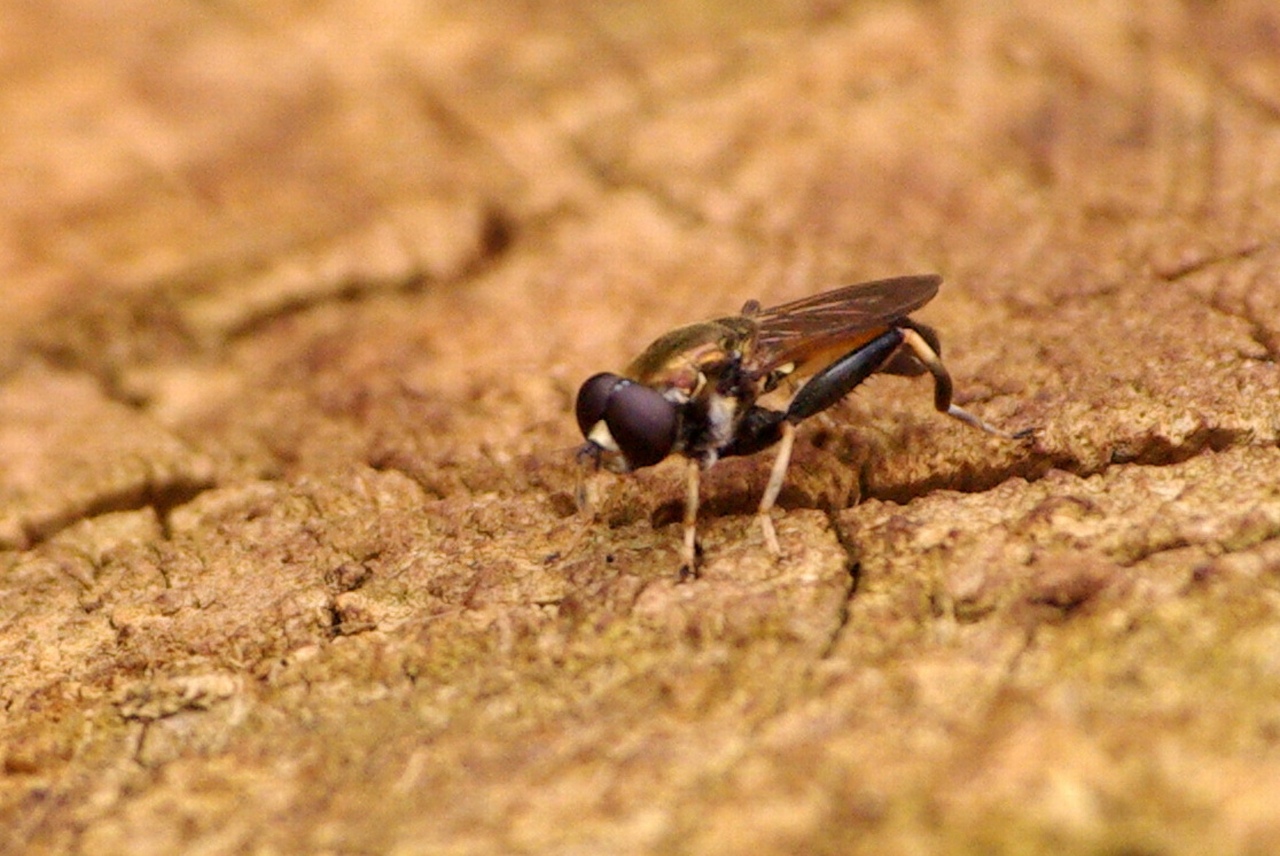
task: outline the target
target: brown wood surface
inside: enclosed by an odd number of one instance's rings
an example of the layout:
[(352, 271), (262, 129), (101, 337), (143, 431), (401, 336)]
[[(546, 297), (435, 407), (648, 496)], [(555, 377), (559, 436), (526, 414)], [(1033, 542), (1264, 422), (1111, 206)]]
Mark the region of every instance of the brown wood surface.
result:
[[(1280, 847), (1280, 10), (1272, 0), (1066, 4), (957, 2), (301, 4), (9, 0), (0, 17), (0, 852), (69, 853), (1276, 853)], [(677, 583), (681, 472), (673, 465), (598, 483), (598, 521), (587, 527), (574, 511), (574, 391), (589, 373), (621, 367), (655, 336), (679, 324), (879, 276), (935, 272), (946, 282), (919, 317), (939, 330), (963, 406), (1006, 428), (1040, 427), (1032, 445), (990, 439), (933, 413), (925, 379), (881, 378), (803, 428), (776, 519), (785, 555), (774, 561), (751, 520), (770, 458), (727, 461), (704, 478), (702, 578)]]

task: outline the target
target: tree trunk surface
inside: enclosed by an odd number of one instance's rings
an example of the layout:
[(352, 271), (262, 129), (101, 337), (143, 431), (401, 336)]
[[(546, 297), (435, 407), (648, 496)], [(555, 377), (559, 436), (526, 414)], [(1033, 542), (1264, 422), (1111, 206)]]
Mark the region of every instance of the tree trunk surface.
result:
[[(13, 1), (0, 28), (0, 294), (0, 851), (58, 853), (1276, 853), (1280, 848), (1280, 11), (1274, 2), (1083, 4), (929, 2), (730, 4), (195, 4)], [(620, 369), (652, 339), (677, 326), (866, 279), (939, 272), (940, 294), (915, 317), (938, 330), (961, 406), (1030, 440), (984, 436), (934, 412), (928, 378), (879, 377), (799, 429), (793, 465), (774, 516), (783, 553), (771, 556), (753, 516), (773, 455), (728, 459), (703, 474), (700, 576), (679, 578), (684, 470), (673, 461), (629, 476), (589, 475), (590, 516), (579, 511), (575, 391), (590, 373)]]

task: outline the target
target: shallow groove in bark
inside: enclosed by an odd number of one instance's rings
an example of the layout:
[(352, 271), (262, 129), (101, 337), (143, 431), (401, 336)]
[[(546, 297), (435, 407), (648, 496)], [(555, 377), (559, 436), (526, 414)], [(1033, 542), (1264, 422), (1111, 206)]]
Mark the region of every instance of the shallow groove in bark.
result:
[(1179, 464), (1205, 452), (1220, 452), (1233, 447), (1255, 445), (1252, 432), (1244, 429), (1212, 428), (1206, 426), (1195, 433), (1189, 442), (1176, 444), (1161, 436), (1146, 436), (1135, 449), (1113, 448), (1109, 462), (1099, 466), (1088, 463), (1076, 456), (1062, 452), (1033, 456), (1005, 467), (966, 470), (955, 474), (937, 474), (926, 479), (876, 488), (871, 487), (864, 476), (859, 487), (862, 499), (873, 499), (905, 504), (916, 498), (941, 490), (963, 493), (983, 493), (1012, 478), (1021, 478), (1031, 482), (1039, 480), (1052, 470), (1061, 470), (1083, 478), (1101, 474), (1114, 466), (1134, 465), (1152, 467), (1163, 467)]
[(144, 485), (102, 494), (41, 519), (28, 522), (23, 529), (27, 542), (24, 549), (32, 549), (50, 540), (63, 531), (83, 521), (104, 515), (135, 511), (151, 508), (155, 511), (165, 537), (169, 535), (168, 520), (175, 509), (192, 501), (202, 493), (217, 486), (214, 480), (178, 478), (158, 485)]

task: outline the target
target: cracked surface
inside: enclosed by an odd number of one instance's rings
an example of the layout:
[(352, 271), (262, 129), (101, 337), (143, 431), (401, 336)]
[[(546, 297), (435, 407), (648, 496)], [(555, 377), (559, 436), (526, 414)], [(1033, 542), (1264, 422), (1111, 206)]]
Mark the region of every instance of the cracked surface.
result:
[[(0, 271), (7, 303), (0, 324), (0, 820), (11, 847), (59, 853), (286, 852), (1273, 852), (1280, 849), (1273, 786), (1280, 773), (1280, 62), (1280, 17), (1269, 2), (1048, 10), (1042, 4), (712, 5), (595, 10), (552, 4), (427, 10), (389, 0), (352, 9), (178, 7), (141, 0), (125, 12), (67, 0), (13, 7), (2, 32)], [(682, 483), (674, 465), (598, 482), (597, 521), (575, 516), (572, 397), (587, 374), (623, 365), (653, 337), (676, 325), (875, 276), (929, 271), (947, 280), (920, 318), (938, 329), (962, 405), (1007, 428), (1037, 427), (1034, 443), (996, 441), (935, 415), (927, 382), (885, 377), (803, 426), (775, 518), (784, 556), (770, 558), (752, 515), (769, 472), (766, 457), (725, 461), (704, 477), (701, 579), (676, 582)]]

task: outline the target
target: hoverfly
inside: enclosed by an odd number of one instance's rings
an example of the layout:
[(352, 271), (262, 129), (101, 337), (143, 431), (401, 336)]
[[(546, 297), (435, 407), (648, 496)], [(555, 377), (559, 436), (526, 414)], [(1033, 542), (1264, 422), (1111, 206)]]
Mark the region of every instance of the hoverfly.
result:
[[(682, 572), (694, 573), (700, 472), (722, 458), (752, 454), (777, 444), (779, 448), (757, 514), (768, 549), (775, 554), (782, 552), (769, 514), (782, 486), (791, 458), (797, 424), (835, 404), (875, 372), (914, 377), (928, 372), (934, 379), (935, 409), (990, 434), (1012, 440), (1030, 435), (1030, 431), (1007, 434), (952, 403), (952, 380), (940, 359), (940, 342), (932, 329), (907, 317), (935, 297), (942, 278), (932, 275), (893, 278), (851, 285), (763, 310), (755, 300), (747, 301), (740, 314), (678, 328), (654, 340), (621, 374), (599, 373), (584, 381), (576, 397), (576, 420), (587, 442), (577, 451), (580, 462), (623, 473), (654, 465), (676, 453), (687, 458)], [(782, 382), (813, 373), (782, 411), (755, 403)]]

